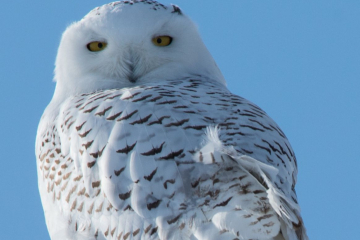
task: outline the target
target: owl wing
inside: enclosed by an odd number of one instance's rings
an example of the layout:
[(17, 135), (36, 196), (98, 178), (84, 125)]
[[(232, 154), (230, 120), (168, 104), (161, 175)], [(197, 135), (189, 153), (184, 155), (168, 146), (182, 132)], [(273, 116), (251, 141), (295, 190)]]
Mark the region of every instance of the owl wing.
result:
[(56, 225), (56, 217), (50, 217), (54, 222), (47, 220), (57, 234), (65, 229), (70, 229), (69, 235), (79, 233), (108, 238), (157, 239), (234, 239), (234, 235), (241, 239), (275, 237), (278, 233), (282, 222), (291, 228), (293, 223), (300, 224), (294, 188), (297, 173), (295, 157), (285, 136), (277, 126), (262, 110), (245, 100), (230, 93), (220, 85), (200, 78), (178, 80), (119, 90), (106, 90), (70, 98), (57, 108), (47, 110), (40, 124), (37, 141), (39, 187), (45, 190), (41, 194), (45, 212), (58, 212), (58, 215), (67, 216), (68, 227)]

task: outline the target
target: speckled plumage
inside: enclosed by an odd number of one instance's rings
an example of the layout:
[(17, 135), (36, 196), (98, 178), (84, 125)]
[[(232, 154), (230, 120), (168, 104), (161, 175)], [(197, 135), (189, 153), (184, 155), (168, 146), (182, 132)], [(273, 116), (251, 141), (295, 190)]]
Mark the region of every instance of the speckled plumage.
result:
[[(36, 148), (39, 182), (39, 187), (49, 231), (52, 239), (229, 239), (307, 239), (294, 189), (297, 172), (296, 158), (285, 135), (271, 118), (260, 108), (248, 101), (229, 92), (220, 79), (216, 79), (206, 72), (180, 74), (176, 76), (163, 78), (153, 77), (151, 81), (146, 81), (146, 73), (136, 84), (95, 89), (91, 91), (79, 91), (64, 97), (55, 97), (45, 112), (39, 125)], [(152, 1), (127, 1), (112, 3), (113, 7), (137, 2), (167, 9), (171, 8)], [(177, 6), (170, 11), (177, 10), (177, 14), (182, 12)]]

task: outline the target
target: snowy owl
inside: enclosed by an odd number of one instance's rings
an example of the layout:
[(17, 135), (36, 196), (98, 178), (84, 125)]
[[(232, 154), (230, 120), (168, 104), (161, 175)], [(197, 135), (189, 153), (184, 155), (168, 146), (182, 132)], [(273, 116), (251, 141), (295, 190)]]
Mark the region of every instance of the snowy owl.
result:
[(36, 142), (36, 152), (39, 189), (50, 236), (52, 240), (77, 239), (121, 240), (142, 239), (185, 240), (225, 240), (244, 239), (303, 240), (307, 239), (295, 191), (297, 165), (294, 153), (285, 135), (271, 118), (254, 104), (228, 91), (222, 74), (201, 39), (194, 23), (175, 5), (166, 6), (154, 1), (135, 0), (115, 2), (94, 9), (81, 20), (70, 25), (63, 34), (56, 60), (55, 75), (56, 87), (54, 95), (39, 123)]

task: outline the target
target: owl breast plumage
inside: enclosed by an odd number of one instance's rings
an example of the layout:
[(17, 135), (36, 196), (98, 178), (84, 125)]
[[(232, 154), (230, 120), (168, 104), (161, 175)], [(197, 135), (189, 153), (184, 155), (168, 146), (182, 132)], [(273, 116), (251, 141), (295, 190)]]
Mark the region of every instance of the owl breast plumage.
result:
[[(138, 84), (121, 87), (101, 87), (92, 91), (82, 91), (67, 94), (59, 87), (52, 102), (45, 111), (39, 125), (36, 146), (39, 186), (48, 229), (52, 239), (187, 239), (191, 240), (220, 239), (263, 239), (286, 240), (307, 239), (300, 212), (295, 191), (297, 165), (294, 153), (285, 135), (272, 119), (258, 106), (230, 92), (222, 82), (205, 74), (195, 74), (191, 72), (169, 77), (169, 72), (162, 77), (152, 76), (150, 81), (139, 80)], [(142, 61), (128, 58), (127, 63), (135, 74), (133, 67)], [(154, 5), (154, 1), (128, 1), (134, 3)], [(59, 84), (77, 78), (69, 77), (64, 80), (59, 77)], [(174, 6), (171, 13), (179, 14), (180, 9)], [(131, 76), (131, 83), (138, 79)], [(138, 56), (132, 49), (131, 54)]]

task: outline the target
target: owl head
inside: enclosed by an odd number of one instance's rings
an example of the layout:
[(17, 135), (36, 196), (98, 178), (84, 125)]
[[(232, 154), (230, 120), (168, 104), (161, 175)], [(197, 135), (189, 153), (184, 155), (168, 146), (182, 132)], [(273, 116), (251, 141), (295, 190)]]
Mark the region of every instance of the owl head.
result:
[(154, 1), (138, 0), (140, 1), (123, 1), (110, 3), (94, 9), (81, 20), (70, 25), (63, 33), (56, 60), (55, 75), (54, 79), (57, 83), (54, 97), (63, 97), (106, 89), (132, 87), (144, 84), (200, 75), (207, 79), (216, 81), (225, 84), (225, 80), (208, 50), (202, 41), (195, 24), (175, 5), (166, 6)]

